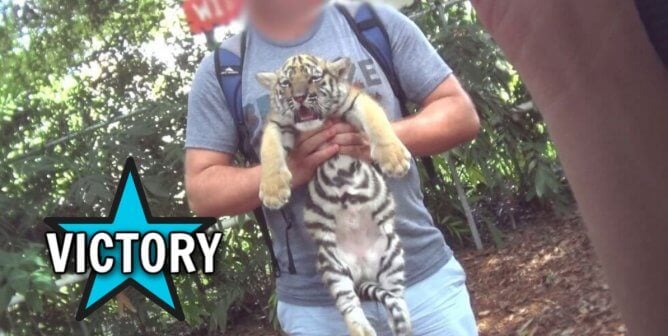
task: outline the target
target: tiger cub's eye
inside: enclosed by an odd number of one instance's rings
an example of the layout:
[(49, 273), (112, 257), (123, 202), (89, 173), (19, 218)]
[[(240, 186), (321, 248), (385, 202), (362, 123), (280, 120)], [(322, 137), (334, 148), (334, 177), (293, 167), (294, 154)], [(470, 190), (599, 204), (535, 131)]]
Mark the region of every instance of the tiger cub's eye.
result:
[(311, 81), (314, 82), (318, 82), (322, 80), (323, 76), (321, 75), (314, 75), (311, 77)]
[(291, 83), (287, 80), (283, 80), (279, 82), (279, 85), (282, 87), (288, 87), (290, 84)]

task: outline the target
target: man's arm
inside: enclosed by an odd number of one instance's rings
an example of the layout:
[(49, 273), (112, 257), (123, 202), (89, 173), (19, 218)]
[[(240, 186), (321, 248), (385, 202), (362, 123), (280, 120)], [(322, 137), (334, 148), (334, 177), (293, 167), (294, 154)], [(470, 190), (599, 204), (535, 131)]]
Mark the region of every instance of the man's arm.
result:
[(424, 156), (441, 153), (473, 139), (477, 136), (480, 126), (480, 122), (472, 102), (457, 80), (454, 75), (450, 75), (430, 94), (426, 97), (422, 104), (422, 110), (414, 116), (392, 123), (395, 131), (399, 137), (413, 155), (418, 156)]
[(225, 153), (199, 149), (188, 149), (186, 153), (185, 170), (185, 183), (190, 209), (200, 216), (211, 216), (216, 217), (226, 215), (238, 214), (250, 211), (258, 206), (260, 202), (258, 195), (261, 170), (260, 166), (249, 168), (241, 168), (233, 166), (233, 155)]
[(417, 115), (395, 123), (394, 127), (399, 137), (414, 155), (421, 156), (440, 153), (472, 139), (476, 136), (479, 128), (479, 121), (473, 105), (451, 70), (416, 24), (400, 12), (386, 6), (379, 6), (377, 10), (380, 18), (385, 24), (391, 41), (393, 65), (407, 99), (421, 105), (421, 110)]
[[(234, 167), (232, 154), (200, 149), (188, 149), (186, 153), (185, 166), (185, 185), (190, 209), (201, 216), (211, 216), (215, 217), (240, 214), (253, 210), (260, 205), (259, 190), (261, 171), (261, 166), (246, 168)], [(322, 130), (301, 134), (296, 142), (296, 146), (288, 157), (288, 166), (293, 175), (292, 184), (293, 188), (304, 184), (311, 179), (317, 167), (339, 151), (339, 145), (326, 143), (336, 134), (336, 130), (328, 122)]]
[[(414, 156), (426, 156), (444, 152), (459, 145), (475, 138), (480, 128), (480, 122), (473, 104), (468, 96), (454, 75), (448, 75), (423, 101), (421, 111), (414, 116), (393, 122), (392, 125), (399, 138)], [(368, 142), (365, 135), (359, 132), (351, 125), (341, 123), (334, 126), (338, 133), (331, 142), (341, 146), (340, 153), (370, 161)]]

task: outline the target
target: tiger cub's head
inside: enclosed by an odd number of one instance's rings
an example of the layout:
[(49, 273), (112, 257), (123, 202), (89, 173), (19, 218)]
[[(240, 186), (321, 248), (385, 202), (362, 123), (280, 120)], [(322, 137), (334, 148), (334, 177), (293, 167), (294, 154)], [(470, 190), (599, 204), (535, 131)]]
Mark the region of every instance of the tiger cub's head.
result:
[(256, 75), (258, 81), (270, 91), (273, 113), (284, 122), (293, 122), (295, 127), (300, 131), (306, 131), (315, 129), (321, 126), (329, 116), (335, 113), (339, 105), (345, 97), (347, 88), (346, 81), (351, 65), (349, 58), (341, 58), (330, 62), (314, 56), (302, 54), (288, 58), (281, 68), (274, 72), (263, 72)]

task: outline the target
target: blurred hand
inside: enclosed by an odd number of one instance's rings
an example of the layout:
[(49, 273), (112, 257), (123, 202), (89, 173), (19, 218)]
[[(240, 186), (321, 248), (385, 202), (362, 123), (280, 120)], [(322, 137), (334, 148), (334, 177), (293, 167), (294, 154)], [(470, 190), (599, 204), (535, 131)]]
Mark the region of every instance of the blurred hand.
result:
[(301, 186), (310, 181), (318, 167), (324, 162), (336, 154), (340, 152), (340, 146), (330, 141), (337, 135), (336, 129), (333, 128), (333, 122), (327, 121), (321, 129), (314, 131), (301, 133), (296, 139), (294, 148), (288, 155), (287, 161), (288, 167), (292, 175), (292, 187), (295, 188)]

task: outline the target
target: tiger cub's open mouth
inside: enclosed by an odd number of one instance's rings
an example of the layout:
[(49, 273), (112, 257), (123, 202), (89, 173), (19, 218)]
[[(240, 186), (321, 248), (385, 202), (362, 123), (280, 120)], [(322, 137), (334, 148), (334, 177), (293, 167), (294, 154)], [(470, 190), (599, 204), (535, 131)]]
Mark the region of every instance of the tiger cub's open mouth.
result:
[(318, 114), (310, 109), (304, 106), (301, 106), (295, 115), (294, 120), (295, 118), (295, 123), (298, 123), (312, 121), (320, 118)]

